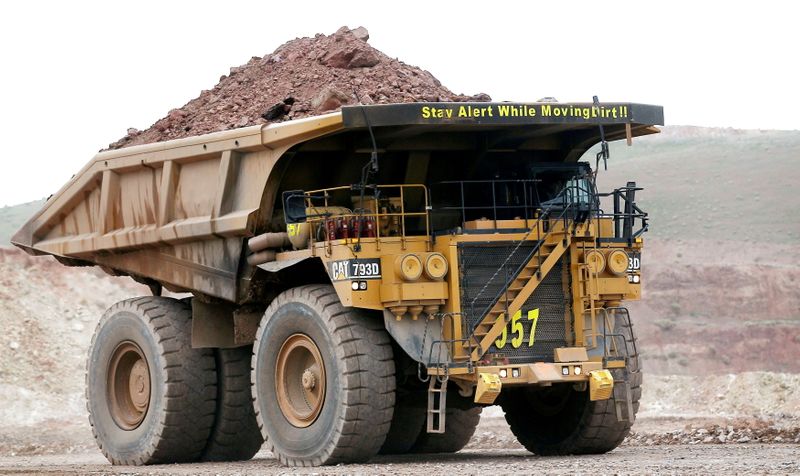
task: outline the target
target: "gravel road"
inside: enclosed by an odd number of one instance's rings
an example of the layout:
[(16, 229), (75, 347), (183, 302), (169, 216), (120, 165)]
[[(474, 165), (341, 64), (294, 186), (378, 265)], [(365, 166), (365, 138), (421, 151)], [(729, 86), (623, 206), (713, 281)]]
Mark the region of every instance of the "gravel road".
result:
[(266, 452), (259, 453), (254, 460), (242, 463), (218, 464), (214, 463), (136, 467), (111, 467), (99, 453), (5, 457), (0, 457), (0, 474), (101, 474), (156, 475), (279, 474), (422, 474), (429, 475), (523, 473), (567, 474), (584, 473), (615, 474), (651, 474), (655, 473), (686, 474), (783, 474), (800, 473), (800, 444), (740, 444), (727, 445), (623, 446), (608, 454), (599, 456), (544, 457), (533, 456), (523, 450), (468, 450), (452, 455), (407, 456), (377, 457), (370, 464), (312, 468), (284, 468)]
[(86, 425), (41, 425), (37, 427), (18, 427), (5, 434), (0, 424), (0, 474), (118, 474), (133, 475), (302, 474), (423, 474), (427, 475), (536, 473), (551, 474), (597, 473), (602, 474), (781, 474), (800, 473), (800, 427), (796, 418), (777, 418), (771, 421), (694, 418), (644, 417), (636, 420), (633, 434), (618, 448), (609, 454), (596, 456), (536, 457), (526, 452), (511, 434), (499, 408), (491, 407), (485, 410), (475, 435), (465, 450), (453, 455), (420, 455), (375, 457), (369, 464), (313, 468), (282, 468), (266, 449), (248, 462), (221, 464), (212, 463), (137, 467), (112, 467), (98, 451)]

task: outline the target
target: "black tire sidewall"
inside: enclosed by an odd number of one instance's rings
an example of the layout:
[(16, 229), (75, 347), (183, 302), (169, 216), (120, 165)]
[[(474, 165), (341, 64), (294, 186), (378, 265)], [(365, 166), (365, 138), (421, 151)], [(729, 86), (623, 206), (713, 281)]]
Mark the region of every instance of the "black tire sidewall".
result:
[[(255, 372), (260, 377), (256, 379), (257, 393), (261, 395), (259, 412), (263, 415), (266, 437), (276, 450), (290, 458), (303, 458), (307, 455), (324, 453), (328, 448), (337, 430), (340, 418), (343, 383), (340, 377), (342, 370), (335, 354), (336, 345), (332, 336), (324, 321), (313, 308), (302, 302), (288, 302), (281, 305), (267, 318), (255, 358), (256, 365)], [(325, 368), (326, 382), (326, 391), (322, 409), (316, 420), (309, 427), (297, 428), (287, 421), (279, 407), (275, 385), (275, 366), (280, 348), (289, 337), (297, 333), (304, 334), (312, 339), (318, 348)]]
[[(131, 312), (122, 310), (113, 314), (100, 325), (88, 358), (87, 373), (87, 403), (99, 441), (103, 442), (104, 450), (119, 460), (133, 459), (151, 451), (160, 435), (160, 429), (164, 411), (164, 403), (163, 399), (165, 376), (163, 372), (164, 363), (160, 361), (161, 352), (152, 332), (142, 318)], [(127, 341), (135, 343), (142, 351), (146, 360), (150, 374), (150, 400), (147, 412), (141, 423), (134, 430), (125, 430), (119, 427), (112, 417), (107, 395), (108, 389), (107, 378), (111, 357), (118, 345)]]

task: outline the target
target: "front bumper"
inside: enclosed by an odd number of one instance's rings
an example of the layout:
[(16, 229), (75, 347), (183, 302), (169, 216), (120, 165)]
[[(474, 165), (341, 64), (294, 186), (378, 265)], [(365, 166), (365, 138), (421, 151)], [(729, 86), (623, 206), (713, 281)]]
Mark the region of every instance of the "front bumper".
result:
[(509, 366), (488, 366), (476, 368), (477, 380), (474, 399), (475, 403), (491, 405), (500, 394), (504, 386), (549, 386), (555, 383), (563, 383), (584, 384), (575, 390), (588, 391), (591, 401), (610, 399), (613, 395), (614, 379), (610, 371), (602, 368), (601, 362), (584, 361), (580, 362), (538, 363)]
[(601, 362), (593, 361), (584, 361), (580, 362), (561, 362), (549, 363), (543, 362), (494, 366), (480, 366), (475, 368), (478, 373), (487, 373), (498, 375), (503, 386), (527, 385), (551, 385), (555, 383), (579, 383), (588, 381), (590, 372), (602, 370), (603, 366)]

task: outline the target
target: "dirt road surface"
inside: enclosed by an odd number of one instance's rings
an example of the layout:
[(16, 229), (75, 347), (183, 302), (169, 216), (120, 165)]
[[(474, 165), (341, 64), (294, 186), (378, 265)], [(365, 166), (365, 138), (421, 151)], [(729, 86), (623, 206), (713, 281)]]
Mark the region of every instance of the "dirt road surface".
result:
[(519, 449), (466, 450), (453, 455), (430, 455), (423, 457), (417, 455), (377, 457), (368, 464), (312, 468), (284, 468), (266, 452), (259, 453), (254, 460), (240, 463), (213, 463), (135, 467), (111, 467), (99, 453), (54, 455), (23, 457), (0, 457), (0, 474), (105, 474), (150, 475), (285, 474), (422, 474), (430, 475), (450, 474), (497, 474), (520, 473), (566, 474), (585, 473), (614, 474), (651, 474), (655, 473), (686, 474), (788, 474), (800, 472), (800, 445), (792, 444), (701, 445), (670, 446), (623, 446), (608, 454), (599, 456), (537, 457)]
[[(71, 430), (73, 439), (66, 438), (57, 427), (38, 427), (38, 437), (17, 432), (18, 443), (0, 447), (0, 475), (17, 474), (221, 475), (262, 474), (415, 474), (436, 475), (469, 474), (579, 474), (583, 473), (616, 474), (783, 474), (800, 473), (800, 434), (796, 421), (789, 415), (771, 422), (705, 418), (644, 417), (636, 421), (633, 434), (618, 448), (609, 454), (593, 456), (537, 457), (524, 450), (511, 433), (499, 408), (487, 408), (475, 434), (465, 450), (453, 455), (412, 455), (376, 457), (367, 464), (311, 468), (283, 468), (269, 451), (263, 450), (251, 461), (224, 464), (212, 463), (133, 467), (111, 466), (95, 447), (87, 428), (76, 426)], [(24, 441), (39, 443), (25, 445)]]

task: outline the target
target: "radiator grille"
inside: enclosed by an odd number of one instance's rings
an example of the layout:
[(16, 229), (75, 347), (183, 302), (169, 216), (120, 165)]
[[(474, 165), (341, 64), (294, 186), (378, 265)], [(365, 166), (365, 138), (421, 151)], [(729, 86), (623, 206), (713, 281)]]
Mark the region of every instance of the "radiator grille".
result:
[[(532, 362), (537, 361), (552, 362), (554, 348), (566, 346), (566, 326), (565, 317), (567, 310), (569, 296), (565, 296), (563, 281), (565, 257), (555, 265), (526, 302), (522, 309), (523, 316), (521, 321), (524, 329), (523, 344), (514, 350), (510, 342), (512, 335), (509, 331), (508, 341), (502, 350), (493, 345), (487, 352), (493, 354), (502, 354), (513, 362)], [(475, 298), (509, 254), (513, 253), (509, 262), (509, 269), (514, 270), (525, 263), (535, 244), (525, 243), (514, 253), (515, 242), (484, 242), (482, 243), (459, 243), (460, 284), (462, 313), (466, 318), (468, 329), (472, 332), (479, 321), (489, 310), (502, 290), (507, 279), (503, 272), (488, 285), (485, 291)], [(533, 347), (528, 347), (531, 323), (526, 317), (528, 311), (539, 307), (539, 314)]]

